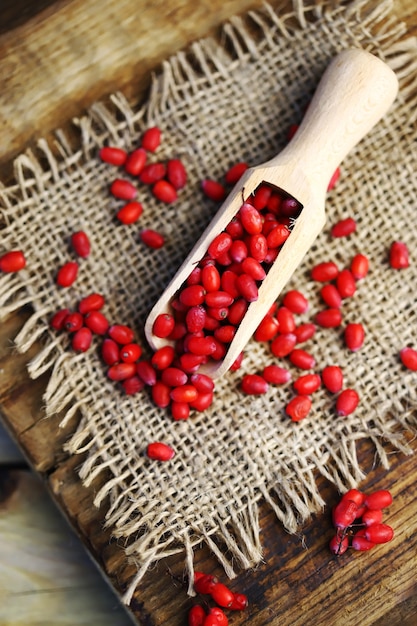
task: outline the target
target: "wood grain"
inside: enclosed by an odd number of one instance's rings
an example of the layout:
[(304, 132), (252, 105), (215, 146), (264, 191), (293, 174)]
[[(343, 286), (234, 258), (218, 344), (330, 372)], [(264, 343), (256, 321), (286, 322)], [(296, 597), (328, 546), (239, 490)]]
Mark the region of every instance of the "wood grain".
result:
[[(66, 127), (73, 116), (79, 116), (93, 102), (120, 88), (133, 102), (141, 101), (149, 85), (150, 75), (164, 58), (198, 38), (212, 32), (229, 16), (261, 4), (255, 0), (206, 0), (196, 3), (185, 0), (172, 0), (168, 3), (127, 0), (71, 0), (39, 3), (18, 0), (7, 3), (9, 24), (3, 20), (0, 42), (1, 65), (0, 126), (2, 133), (0, 152), (0, 180), (11, 174), (10, 159), (56, 128)], [(332, 533), (328, 511), (337, 498), (334, 487), (321, 480), (321, 491), (330, 508), (314, 518), (296, 536), (286, 534), (266, 505), (260, 509), (262, 542), (265, 548), (264, 563), (254, 570), (240, 574), (231, 586), (248, 594), (251, 607), (243, 614), (232, 614), (231, 624), (298, 626), (329, 624), (333, 626), (410, 626), (417, 623), (417, 591), (416, 570), (417, 538), (416, 457), (392, 454), (390, 471), (373, 466), (374, 451), (369, 443), (360, 442), (359, 453), (368, 475), (362, 486), (365, 491), (381, 487), (392, 489), (395, 499), (385, 518), (395, 528), (396, 536), (391, 544), (378, 547), (372, 556), (349, 553), (338, 559), (332, 557), (326, 547)], [(11, 316), (0, 325), (0, 414), (55, 501), (116, 591), (122, 593), (134, 571), (124, 557), (123, 549), (103, 528), (103, 512), (93, 506), (94, 494), (99, 484), (87, 489), (81, 486), (77, 473), (80, 458), (68, 458), (61, 448), (69, 433), (58, 428), (59, 417), (44, 419), (42, 396), (47, 377), (31, 382), (24, 367), (36, 347), (26, 355), (15, 355), (11, 340), (27, 318), (29, 311), (23, 310)], [(185, 625), (187, 611), (194, 600), (188, 598), (179, 581), (183, 576), (183, 557), (173, 557), (158, 564), (141, 583), (130, 608), (134, 620), (142, 626)], [(417, 33), (417, 8), (414, 0), (396, 0), (394, 9), (405, 20), (412, 35)], [(3, 623), (28, 626), (27, 612), (21, 620), (22, 597), (16, 594)], [(225, 577), (216, 562), (205, 548), (196, 551), (196, 567)], [(65, 610), (60, 602), (62, 622), (71, 614), (71, 598), (79, 598), (79, 587), (72, 589), (70, 583)], [(48, 624), (45, 616), (48, 611), (58, 614), (51, 596), (51, 605), (45, 600), (38, 623)], [(55, 514), (43, 494), (40, 498), (47, 524)], [(28, 490), (23, 489), (19, 506), (36, 506)], [(104, 623), (108, 598), (102, 597), (103, 604), (90, 610), (101, 612), (103, 619), (84, 623)], [(83, 603), (99, 602), (98, 594), (85, 592)], [(62, 552), (57, 557), (64, 564), (67, 559)], [(23, 6), (28, 13), (18, 16)], [(112, 623), (124, 624), (118, 617)], [(13, 478), (22, 484), (20, 475)]]

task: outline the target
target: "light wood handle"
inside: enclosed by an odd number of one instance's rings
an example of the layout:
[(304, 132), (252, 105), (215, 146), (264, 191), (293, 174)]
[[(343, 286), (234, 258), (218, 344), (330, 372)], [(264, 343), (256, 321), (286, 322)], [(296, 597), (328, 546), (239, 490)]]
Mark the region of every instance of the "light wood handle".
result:
[(387, 64), (372, 54), (360, 49), (350, 49), (337, 54), (324, 73), (303, 120), (291, 142), (277, 157), (280, 163), (286, 158), (290, 160), (295, 159), (297, 164), (309, 177), (313, 175), (315, 184), (325, 189), (334, 171), (348, 153), (371, 129), (385, 114), (393, 102), (398, 92), (398, 81), (396, 75)]

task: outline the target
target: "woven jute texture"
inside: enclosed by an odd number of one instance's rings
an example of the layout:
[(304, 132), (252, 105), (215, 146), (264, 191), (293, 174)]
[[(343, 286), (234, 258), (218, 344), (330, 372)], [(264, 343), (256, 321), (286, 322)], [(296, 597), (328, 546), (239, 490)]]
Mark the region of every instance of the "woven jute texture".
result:
[[(97, 103), (85, 116), (75, 121), (81, 141), (75, 151), (60, 132), (55, 147), (39, 140), (38, 153), (23, 153), (15, 161), (15, 183), (1, 189), (1, 250), (24, 249), (28, 267), (17, 274), (0, 276), (1, 315), (31, 303), (34, 313), (15, 340), (18, 351), (25, 351), (36, 341), (43, 346), (28, 366), (31, 377), (51, 373), (44, 399), (47, 415), (64, 412), (63, 424), (74, 428), (66, 447), (68, 454), (84, 454), (79, 476), (87, 486), (100, 475), (103, 483), (95, 502), (105, 508), (105, 521), (138, 568), (124, 597), (127, 604), (146, 569), (161, 557), (181, 552), (191, 573), (193, 548), (202, 542), (212, 548), (230, 577), (240, 568), (249, 568), (262, 560), (262, 542), (259, 536), (258, 507), (261, 500), (270, 504), (280, 522), (291, 532), (324, 504), (315, 482), (319, 474), (334, 482), (341, 491), (358, 484), (364, 476), (356, 455), (357, 440), (370, 437), (380, 461), (388, 468), (388, 455), (395, 450), (406, 455), (413, 451), (407, 435), (416, 425), (417, 375), (402, 366), (397, 353), (405, 345), (417, 346), (417, 313), (415, 290), (417, 283), (417, 183), (416, 179), (417, 51), (415, 41), (404, 37), (405, 28), (390, 17), (391, 5), (386, 2), (348, 2), (338, 6), (295, 1), (291, 12), (283, 15), (270, 6), (224, 25), (220, 40), (202, 40), (167, 61), (155, 78), (147, 103), (138, 110), (131, 107), (122, 94), (115, 94), (107, 104)], [(353, 297), (343, 303), (344, 321), (362, 321), (367, 332), (364, 347), (354, 354), (343, 347), (342, 329), (320, 329), (305, 347), (315, 354), (317, 370), (337, 362), (345, 371), (345, 384), (360, 393), (360, 406), (347, 418), (335, 417), (334, 397), (322, 389), (315, 393), (312, 412), (303, 422), (293, 423), (283, 410), (293, 393), (290, 385), (271, 387), (265, 396), (246, 396), (238, 389), (242, 374), (259, 372), (266, 364), (277, 362), (266, 345), (250, 341), (242, 368), (217, 382), (212, 408), (178, 423), (153, 404), (147, 391), (127, 397), (105, 374), (96, 343), (85, 355), (70, 350), (68, 336), (50, 331), (47, 321), (59, 307), (75, 308), (81, 296), (98, 291), (106, 297), (105, 313), (110, 321), (132, 326), (146, 349), (142, 331), (146, 315), (218, 207), (202, 195), (199, 182), (205, 177), (221, 178), (231, 164), (244, 159), (254, 166), (276, 154), (285, 145), (288, 128), (299, 121), (325, 68), (337, 51), (360, 46), (388, 62), (398, 75), (401, 91), (389, 113), (343, 161), (341, 180), (327, 198), (328, 225), (350, 215), (357, 220), (357, 232), (343, 240), (331, 239), (326, 227), (287, 288), (298, 287), (309, 298), (310, 310), (298, 319), (306, 322), (323, 304), (309, 273), (313, 264), (332, 259), (343, 268), (358, 251), (370, 256), (371, 269)], [(154, 160), (181, 157), (188, 168), (188, 183), (175, 205), (163, 205), (141, 186), (139, 196), (145, 207), (139, 223), (128, 227), (115, 223), (115, 212), (121, 203), (109, 197), (108, 188), (117, 171), (97, 158), (98, 147), (108, 143), (130, 149), (137, 146), (144, 129), (157, 123), (163, 131), (163, 142)], [(71, 289), (57, 289), (55, 282), (57, 268), (73, 258), (68, 242), (71, 233), (82, 228), (90, 235), (93, 253), (80, 263), (79, 277)], [(388, 248), (394, 239), (406, 242), (413, 258), (409, 268), (396, 271), (388, 267)], [(145, 456), (146, 443), (159, 440), (172, 445), (177, 455), (168, 463), (156, 463)], [(167, 244), (157, 251), (140, 243), (139, 231), (148, 227), (163, 232)], [(295, 378), (303, 372), (286, 363)]]

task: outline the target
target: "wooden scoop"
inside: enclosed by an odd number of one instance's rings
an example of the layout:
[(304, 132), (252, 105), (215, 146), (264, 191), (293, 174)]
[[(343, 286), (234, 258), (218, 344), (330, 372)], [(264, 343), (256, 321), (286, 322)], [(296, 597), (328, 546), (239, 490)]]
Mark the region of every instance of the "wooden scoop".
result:
[(371, 54), (359, 49), (352, 49), (341, 52), (334, 58), (324, 74), (302, 122), (294, 137), (279, 155), (263, 164), (248, 169), (237, 183), (209, 225), (205, 230), (150, 313), (145, 325), (145, 333), (151, 347), (155, 350), (170, 342), (155, 336), (152, 331), (153, 324), (158, 314), (171, 312), (170, 302), (192, 270), (204, 256), (210, 243), (216, 235), (223, 231), (240, 208), (243, 202), (263, 182), (274, 185), (295, 198), (303, 207), (289, 236), (260, 286), (258, 299), (250, 304), (244, 318), (240, 324), (225, 356), (222, 361), (211, 360), (199, 369), (214, 378), (223, 375), (237, 358), (271, 306), (285, 286), (322, 229), (325, 222), (325, 200), (328, 184), (334, 171), (346, 155), (368, 132), (386, 112), (395, 99), (398, 89), (398, 81), (393, 71), (382, 61)]

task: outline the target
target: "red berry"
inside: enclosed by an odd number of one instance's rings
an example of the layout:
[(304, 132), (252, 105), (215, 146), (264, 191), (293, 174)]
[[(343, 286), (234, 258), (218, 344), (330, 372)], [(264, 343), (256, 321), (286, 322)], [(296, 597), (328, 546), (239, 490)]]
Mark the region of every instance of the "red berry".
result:
[(344, 554), (347, 550), (349, 546), (349, 541), (347, 535), (342, 535), (336, 534), (331, 538), (329, 545), (331, 552), (337, 556)]
[(342, 304), (342, 298), (338, 290), (335, 285), (328, 283), (330, 284), (326, 284), (321, 288), (320, 293), (321, 296), (326, 305), (330, 308), (340, 308)]
[(332, 517), (333, 523), (336, 528), (345, 529), (349, 527), (355, 520), (357, 516), (358, 508), (357, 503), (352, 500), (348, 500), (347, 498), (342, 498), (338, 504), (334, 508), (332, 512)]
[(322, 381), (325, 387), (332, 393), (338, 393), (342, 389), (343, 385), (343, 373), (340, 367), (335, 365), (331, 365), (325, 367), (322, 372)]
[(228, 293), (224, 291), (214, 291), (208, 292), (205, 296), (205, 301), (206, 305), (210, 308), (222, 308), (230, 306), (233, 302), (234, 298)]
[(70, 312), (70, 310), (66, 308), (58, 310), (58, 311), (54, 314), (50, 320), (49, 324), (51, 328), (58, 331), (63, 330), (66, 317), (67, 317)]
[(320, 388), (321, 384), (321, 378), (319, 374), (306, 374), (296, 379), (293, 384), (294, 389), (298, 394), (303, 395), (309, 395), (313, 393)]
[(91, 330), (85, 327), (82, 327), (73, 334), (71, 342), (72, 349), (78, 352), (86, 352), (91, 345), (92, 341), (92, 335)]
[(368, 258), (364, 255), (358, 252), (353, 258), (350, 265), (350, 269), (355, 280), (359, 280), (364, 278), (367, 274), (369, 270), (369, 262)]
[(243, 174), (249, 167), (246, 162), (238, 162), (229, 168), (225, 175), (225, 182), (230, 185), (234, 184), (240, 179)]
[(230, 307), (227, 316), (228, 321), (233, 325), (238, 326), (246, 313), (248, 306), (248, 302), (243, 298), (238, 298)]
[(273, 228), (271, 230), (267, 236), (267, 244), (269, 248), (277, 248), (281, 246), (288, 238), (290, 234), (290, 231), (285, 224), (278, 224)]
[(70, 333), (78, 331), (83, 325), (83, 316), (78, 312), (72, 312), (67, 315), (64, 321), (64, 328)]
[(258, 298), (258, 289), (255, 280), (248, 274), (240, 274), (236, 280), (236, 285), (239, 292), (242, 297), (248, 302), (255, 302)]
[(291, 420), (296, 422), (300, 421), (306, 417), (310, 411), (312, 406), (312, 402), (309, 396), (303, 395), (297, 395), (288, 402), (285, 408), (286, 413), (291, 417)]
[(201, 187), (204, 194), (210, 199), (219, 202), (223, 200), (226, 196), (226, 190), (224, 186), (220, 183), (214, 180), (208, 179), (204, 179), (201, 183)]
[(354, 501), (357, 505), (359, 507), (360, 507), (364, 504), (366, 496), (364, 493), (354, 488), (352, 488), (343, 494), (342, 499), (346, 500), (350, 500)]
[(417, 371), (417, 350), (410, 347), (405, 347), (400, 350), (400, 358), (403, 365), (408, 369), (413, 371)]
[(221, 279), (220, 274), (217, 268), (213, 265), (206, 265), (201, 272), (201, 282), (206, 292), (211, 292), (219, 290), (221, 285)]
[[(178, 386), (171, 390), (170, 395), (171, 399), (175, 402), (180, 403), (184, 403), (188, 404), (196, 400), (198, 396), (197, 389), (193, 385), (189, 384), (185, 384)], [(168, 370), (164, 370), (165, 373)]]
[(356, 223), (354, 219), (350, 217), (339, 221), (332, 226), (331, 231), (331, 236), (337, 238), (349, 236), (351, 234), (356, 231)]
[(195, 373), (190, 376), (190, 381), (199, 392), (204, 393), (208, 393), (214, 391), (214, 382), (212, 378), (205, 374), (201, 373)]
[(222, 583), (218, 582), (211, 588), (210, 594), (212, 598), (219, 606), (227, 608), (232, 604), (234, 599), (234, 595), (232, 591), (225, 585)]
[(209, 574), (205, 574), (199, 571), (195, 571), (194, 576), (194, 589), (196, 593), (206, 594), (210, 594), (214, 586), (219, 582), (217, 577), (213, 575)]
[(107, 371), (107, 375), (110, 380), (117, 381), (121, 381), (131, 377), (135, 375), (136, 371), (135, 364), (131, 363), (116, 363), (111, 365)]
[(375, 545), (374, 543), (367, 540), (362, 529), (353, 536), (351, 546), (352, 544), (352, 548), (358, 551), (367, 551), (373, 548)]
[(174, 449), (167, 444), (160, 442), (154, 442), (147, 445), (146, 453), (149, 458), (154, 460), (165, 461), (171, 460), (175, 455)]
[(158, 370), (163, 370), (171, 365), (175, 357), (175, 350), (171, 345), (167, 345), (162, 347), (155, 351), (151, 358), (151, 363), (154, 368)]
[(188, 611), (188, 626), (204, 626), (204, 621), (206, 617), (206, 613), (204, 609), (201, 605), (195, 605)]
[(348, 349), (352, 351), (356, 351), (360, 349), (363, 345), (365, 337), (365, 331), (363, 325), (359, 323), (350, 323), (345, 327), (344, 334), (344, 340), (346, 345)]
[(217, 345), (214, 338), (208, 336), (206, 337), (191, 336), (187, 342), (187, 347), (188, 351), (196, 355), (205, 356), (210, 356), (216, 351)]
[(132, 363), (136, 362), (140, 358), (142, 354), (142, 348), (136, 343), (130, 343), (122, 346), (120, 350), (120, 358), (123, 362)]
[(103, 360), (105, 364), (109, 365), (113, 365), (119, 361), (119, 346), (113, 339), (109, 338), (105, 338), (102, 345), (101, 351), (101, 355)]
[(173, 186), (175, 190), (179, 190), (183, 188), (186, 184), (187, 180), (187, 174), (184, 166), (181, 160), (177, 159), (170, 159), (167, 164), (167, 170), (166, 175), (169, 182)]
[(250, 234), (256, 234), (262, 232), (263, 219), (259, 211), (251, 204), (245, 201), (239, 209), (239, 216), (243, 227), (246, 232)]
[(285, 307), (295, 314), (300, 314), (304, 313), (308, 310), (309, 304), (307, 299), (300, 291), (293, 289), (285, 293), (282, 303), (284, 307)]
[(198, 284), (196, 285), (190, 285), (184, 288), (179, 295), (179, 302), (187, 307), (197, 306), (203, 304), (205, 300), (206, 294), (204, 287)]
[(140, 237), (143, 243), (147, 246), (154, 249), (158, 249), (164, 246), (165, 242), (164, 236), (160, 233), (152, 229), (145, 229), (140, 233)]
[(339, 416), (345, 416), (349, 415), (354, 412), (357, 407), (359, 403), (359, 396), (357, 392), (353, 389), (348, 388), (341, 391), (336, 401), (336, 411)]
[(254, 339), (259, 342), (268, 341), (272, 339), (277, 335), (279, 328), (279, 324), (277, 319), (271, 315), (267, 314), (260, 323), (254, 334)]
[(211, 258), (216, 259), (222, 255), (229, 250), (232, 244), (232, 239), (230, 235), (226, 232), (222, 232), (214, 237), (214, 238), (208, 247), (208, 254)]
[(273, 355), (279, 358), (285, 357), (291, 353), (294, 349), (297, 342), (296, 334), (292, 333), (287, 333), (285, 334), (279, 334), (272, 342), (270, 346), (271, 351)]
[(312, 369), (315, 365), (316, 362), (314, 357), (308, 352), (302, 349), (296, 348), (291, 351), (289, 355), (289, 359), (293, 365), (301, 369)]
[(391, 541), (394, 535), (394, 532), (391, 526), (381, 523), (376, 523), (369, 526), (365, 529), (365, 538), (369, 541), (373, 543), (378, 544), (385, 543)]
[(321, 282), (327, 282), (335, 279), (339, 272), (337, 265), (333, 262), (324, 262), (320, 263), (313, 267), (311, 272), (311, 276), (314, 281)]
[(386, 490), (378, 490), (366, 496), (365, 502), (365, 506), (369, 509), (380, 509), (384, 508), (388, 506), (392, 503), (393, 499), (390, 491)]
[(249, 254), (260, 263), (264, 261), (268, 252), (268, 243), (266, 237), (262, 233), (258, 234), (250, 235), (248, 239), (248, 246)]
[(208, 392), (204, 393), (199, 391), (197, 398), (193, 401), (189, 403), (190, 407), (199, 411), (204, 411), (212, 405), (214, 395), (213, 392)]
[(161, 179), (159, 180), (153, 185), (152, 190), (153, 195), (159, 200), (167, 204), (174, 203), (177, 199), (177, 192), (175, 188), (169, 181)]
[(143, 210), (142, 204), (136, 201), (131, 201), (125, 205), (117, 212), (116, 216), (118, 220), (122, 223), (126, 225), (132, 224), (136, 222), (142, 214)]
[(389, 263), (392, 269), (404, 269), (410, 266), (409, 256), (409, 251), (407, 245), (403, 242), (398, 241), (394, 241), (391, 245), (389, 253)]
[(56, 283), (61, 287), (65, 288), (71, 286), (75, 281), (77, 277), (78, 273), (78, 264), (75, 262), (67, 262), (59, 269), (56, 278)]
[(223, 343), (230, 343), (233, 339), (236, 333), (236, 328), (232, 325), (224, 325), (220, 326), (214, 330), (214, 338)]
[(158, 181), (163, 179), (166, 174), (166, 168), (165, 163), (157, 162), (146, 165), (142, 170), (139, 176), (140, 181), (145, 184), (154, 185)]
[(87, 313), (84, 318), (85, 324), (94, 334), (103, 335), (106, 333), (109, 327), (109, 323), (106, 317), (99, 311), (94, 310)]
[(71, 235), (71, 243), (72, 247), (77, 255), (83, 258), (85, 258), (89, 256), (91, 250), (91, 246), (89, 238), (87, 234), (83, 231), (77, 231)]
[(155, 319), (152, 329), (153, 334), (157, 337), (161, 338), (165, 338), (169, 336), (173, 330), (175, 325), (175, 321), (174, 316), (168, 313), (163, 314), (159, 314)]
[(154, 153), (159, 146), (161, 142), (161, 131), (159, 127), (155, 126), (147, 129), (144, 133), (141, 140), (141, 146), (146, 150)]
[(124, 391), (128, 395), (133, 395), (141, 391), (145, 386), (142, 380), (136, 375), (121, 381), (121, 385)]
[(169, 366), (162, 371), (161, 379), (163, 383), (171, 387), (175, 387), (186, 384), (188, 380), (188, 376), (184, 371), (177, 367)]
[(157, 380), (151, 388), (151, 392), (152, 398), (154, 402), (157, 406), (161, 408), (165, 408), (169, 406), (171, 402), (170, 393), (170, 387), (161, 381)]
[(81, 299), (78, 305), (78, 311), (83, 315), (84, 315), (94, 310), (100, 310), (104, 306), (105, 302), (105, 297), (98, 293), (92, 293), (87, 296)]
[(133, 330), (129, 327), (125, 325), (117, 324), (111, 325), (108, 330), (108, 333), (111, 339), (122, 345), (131, 343), (134, 339), (134, 334)]
[(383, 514), (381, 509), (366, 509), (362, 515), (361, 518), (362, 523), (366, 525), (366, 526), (370, 526), (374, 524), (378, 524), (382, 523)]
[(241, 266), (243, 274), (249, 275), (253, 280), (258, 281), (262, 281), (266, 276), (266, 272), (262, 266), (258, 261), (251, 257), (247, 257), (242, 261)]
[(156, 371), (152, 365), (150, 361), (143, 360), (138, 362), (134, 364), (123, 363), (123, 365), (131, 365), (136, 366), (136, 372), (138, 376), (142, 379), (145, 384), (151, 387), (156, 384), (157, 378)]
[(248, 599), (246, 595), (242, 593), (234, 593), (234, 598), (232, 603), (228, 608), (231, 610), (243, 610), (247, 608), (248, 604)]
[(291, 380), (291, 372), (284, 368), (274, 364), (272, 364), (265, 367), (263, 371), (262, 376), (268, 383), (275, 384), (285, 384)]
[(99, 151), (99, 156), (102, 161), (116, 166), (121, 166), (125, 163), (127, 156), (126, 151), (120, 148), (111, 146), (104, 146)]
[[(187, 402), (181, 402), (171, 401), (171, 413), (172, 417), (175, 421), (188, 420), (190, 413), (190, 404)], [(170, 393), (170, 399), (171, 397), (171, 391)]]
[(331, 328), (340, 326), (342, 319), (342, 314), (339, 308), (329, 308), (319, 311), (315, 316), (315, 322), (320, 326), (326, 328)]
[(209, 609), (209, 613), (204, 622), (204, 626), (228, 626), (229, 622), (227, 617), (223, 610), (219, 607), (212, 607)]
[(294, 329), (293, 333), (296, 337), (297, 344), (302, 343), (308, 340), (313, 337), (316, 331), (316, 325), (312, 323), (305, 323), (301, 324)]
[(285, 306), (280, 306), (276, 314), (276, 317), (279, 324), (279, 329), (281, 334), (294, 333), (296, 325), (293, 313), (290, 309)]
[(348, 298), (353, 296), (356, 291), (356, 282), (350, 270), (348, 269), (343, 269), (336, 278), (336, 287), (339, 292), (342, 299)]
[(256, 374), (246, 374), (242, 379), (241, 384), (241, 388), (243, 392), (249, 395), (258, 395), (265, 394), (268, 390), (269, 386), (267, 381), (262, 377)]
[(271, 200), (272, 194), (272, 187), (269, 185), (261, 185), (256, 188), (255, 192), (252, 197), (252, 202), (254, 207), (258, 209), (258, 211), (262, 211), (267, 208), (271, 211), (268, 206), (268, 202)]
[(127, 157), (125, 164), (125, 171), (129, 174), (133, 176), (139, 176), (143, 169), (145, 165), (147, 157), (146, 151), (142, 148), (138, 148), (130, 153)]
[(133, 200), (137, 194), (137, 190), (135, 186), (127, 180), (118, 178), (113, 181), (110, 187), (110, 193), (116, 198), (126, 200)]

